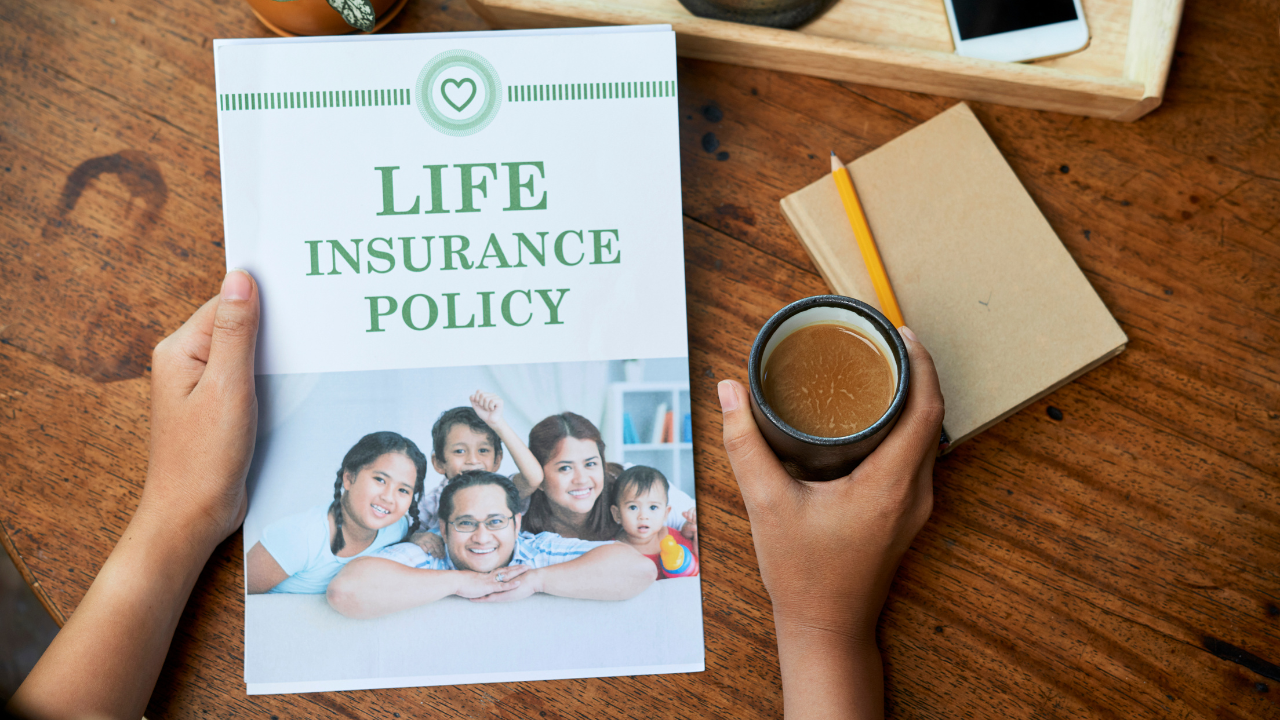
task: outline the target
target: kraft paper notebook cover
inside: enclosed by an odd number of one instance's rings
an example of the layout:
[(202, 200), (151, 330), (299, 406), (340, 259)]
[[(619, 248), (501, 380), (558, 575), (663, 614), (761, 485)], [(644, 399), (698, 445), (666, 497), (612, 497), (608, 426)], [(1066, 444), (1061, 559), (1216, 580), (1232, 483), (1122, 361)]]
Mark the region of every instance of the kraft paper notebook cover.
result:
[[(961, 103), (848, 165), (907, 324), (934, 355), (947, 406), (945, 426), (952, 439), (952, 448), (1124, 350), (1128, 340), (968, 106)], [(880, 308), (831, 174), (781, 200), (781, 209), (832, 290)]]

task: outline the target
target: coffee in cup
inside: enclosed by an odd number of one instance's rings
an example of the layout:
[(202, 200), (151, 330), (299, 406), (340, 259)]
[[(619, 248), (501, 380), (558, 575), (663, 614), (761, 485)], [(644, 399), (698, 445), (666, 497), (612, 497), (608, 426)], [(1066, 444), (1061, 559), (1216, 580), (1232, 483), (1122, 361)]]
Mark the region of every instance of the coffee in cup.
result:
[(891, 431), (905, 403), (909, 381), (909, 364), (905, 343), (890, 322), (874, 308), (853, 298), (830, 295), (806, 298), (781, 309), (762, 328), (750, 353), (749, 368), (752, 410), (762, 434), (791, 474), (801, 480), (828, 480), (847, 475)]
[(820, 437), (835, 438), (854, 434), (874, 424), (888, 409), (894, 395), (896, 374), (886, 348), (851, 325), (840, 322), (819, 322), (798, 329), (779, 342), (765, 363), (762, 379), (764, 395), (770, 406), (788, 425), (804, 433)]

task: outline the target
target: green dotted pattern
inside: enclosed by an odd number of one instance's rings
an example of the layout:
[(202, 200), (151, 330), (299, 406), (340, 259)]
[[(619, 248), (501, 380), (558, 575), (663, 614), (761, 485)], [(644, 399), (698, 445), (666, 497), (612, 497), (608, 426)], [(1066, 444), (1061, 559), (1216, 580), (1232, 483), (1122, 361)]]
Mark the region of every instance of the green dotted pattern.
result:
[(625, 81), (614, 82), (518, 85), (507, 86), (507, 101), (514, 102), (568, 101), (659, 98), (676, 96), (676, 81)]
[(412, 104), (411, 90), (407, 88), (382, 89), (249, 93), (219, 94), (218, 99), (219, 111), (327, 108), (398, 106), (408, 106)]

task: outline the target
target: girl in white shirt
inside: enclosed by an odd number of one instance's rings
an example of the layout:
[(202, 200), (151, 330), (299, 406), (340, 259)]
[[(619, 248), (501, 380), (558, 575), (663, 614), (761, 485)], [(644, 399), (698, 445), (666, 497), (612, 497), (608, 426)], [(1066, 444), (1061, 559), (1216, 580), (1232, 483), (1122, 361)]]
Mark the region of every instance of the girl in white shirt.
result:
[(421, 499), (427, 460), (414, 442), (396, 433), (386, 431), (367, 434), (346, 453), (335, 480), (333, 501), (281, 519), (267, 526), (246, 557), (246, 581), (248, 593), (324, 593), (330, 581), (350, 559), (375, 553), (412, 535), (419, 523), (415, 513), (405, 516)]

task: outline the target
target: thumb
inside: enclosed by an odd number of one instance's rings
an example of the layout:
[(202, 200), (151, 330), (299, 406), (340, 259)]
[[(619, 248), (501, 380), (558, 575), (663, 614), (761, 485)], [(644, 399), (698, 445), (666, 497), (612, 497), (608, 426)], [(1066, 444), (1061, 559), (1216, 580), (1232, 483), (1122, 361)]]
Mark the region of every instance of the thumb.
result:
[[(945, 405), (935, 365), (929, 352), (910, 329), (904, 326), (900, 331), (908, 350), (910, 362), (910, 384), (907, 401), (896, 425), (883, 442), (863, 464), (870, 468), (912, 468), (920, 466), (923, 459), (937, 456), (938, 440), (945, 413)], [(885, 480), (894, 477), (893, 473), (875, 473)]]
[(725, 380), (718, 383), (718, 392), (723, 414), (723, 443), (735, 476), (745, 500), (752, 506), (760, 502), (766, 505), (772, 505), (771, 498), (780, 491), (782, 483), (791, 484), (792, 480), (762, 436), (754, 419), (743, 386), (736, 381)]
[(260, 312), (258, 290), (255, 282), (247, 272), (237, 269), (226, 274), (218, 300), (213, 326), (206, 376), (210, 374), (227, 387), (253, 387), (254, 360)]

